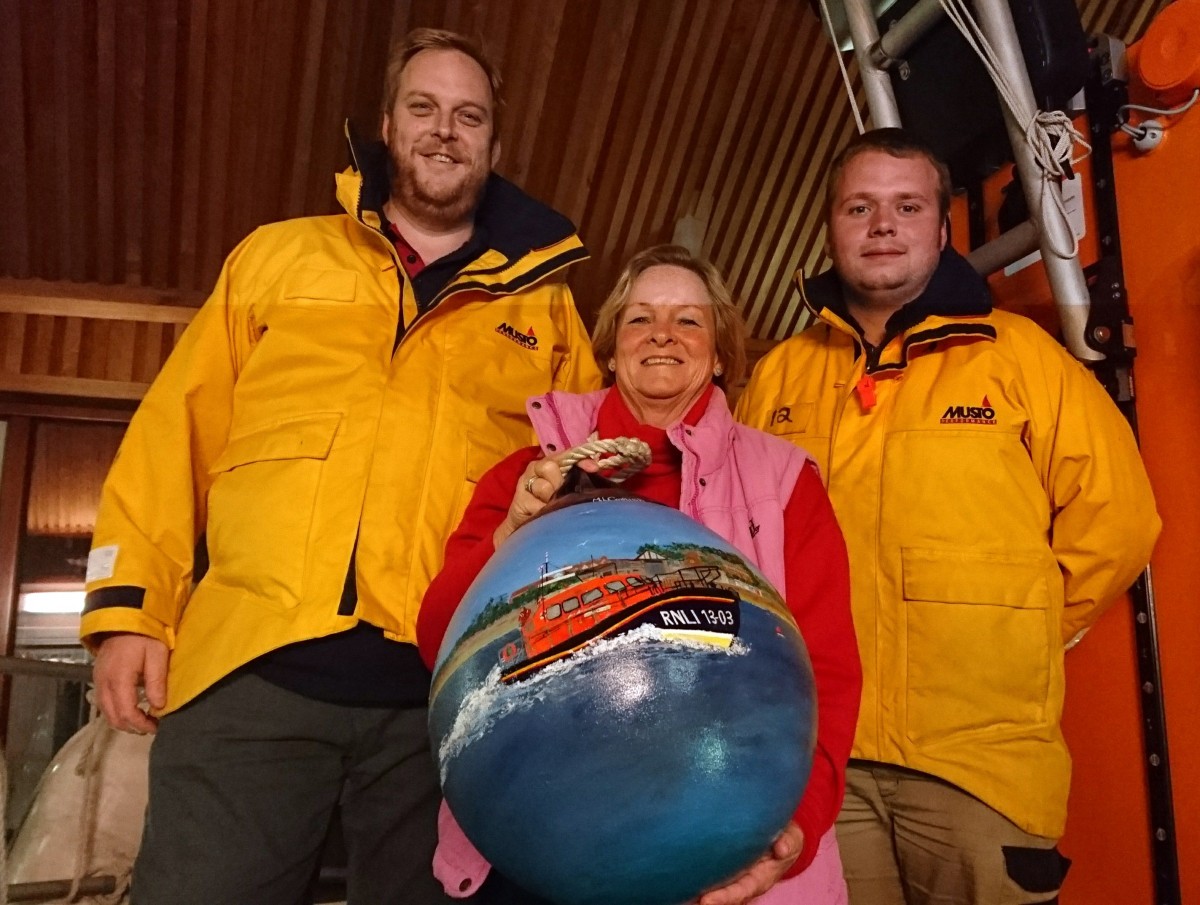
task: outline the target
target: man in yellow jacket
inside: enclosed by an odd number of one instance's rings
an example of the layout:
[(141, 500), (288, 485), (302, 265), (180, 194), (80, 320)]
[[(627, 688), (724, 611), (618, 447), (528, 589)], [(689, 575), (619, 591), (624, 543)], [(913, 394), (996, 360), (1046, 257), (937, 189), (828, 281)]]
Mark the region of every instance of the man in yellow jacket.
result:
[[(599, 374), (561, 270), (587, 256), (572, 224), (491, 172), (497, 153), (498, 74), (478, 49), (455, 33), (420, 30), (395, 49), (388, 63), (381, 144), (351, 147), (354, 165), (336, 181), (343, 214), (287, 221), (259, 228), (230, 254), (220, 278), (135, 415), (105, 486), (91, 553), (82, 636), (96, 652), (96, 692), (105, 715), (118, 729), (158, 733), (151, 754), (151, 798), (132, 890), (138, 903), (294, 905), (309, 886), (334, 809), (340, 805), (348, 858), (350, 902), (416, 904), (448, 901), (430, 872), (439, 795), (425, 724), (429, 677), (415, 648), (416, 610), (479, 476), (506, 453), (535, 442), (523, 408), (527, 397), (557, 388), (577, 392), (599, 387)], [(137, 708), (137, 683), (143, 682), (152, 716)]]
[(1132, 581), (1147, 562), (1161, 525), (1130, 428), (1094, 378), (1033, 322), (992, 308), (986, 284), (946, 243), (950, 175), (927, 148), (899, 129), (879, 129), (862, 136), (841, 153), (830, 173), (827, 217), (833, 269), (800, 287), (817, 322), (775, 349), (759, 363), (737, 409), (743, 421), (799, 443), (819, 462), (848, 544), (852, 571), (852, 606), (864, 672), (862, 704), (837, 834), (854, 905), (995, 904), (1055, 901), (1066, 868), (1055, 846), (1064, 828), (1071, 762), (1059, 727), (1064, 695), (1064, 653)]

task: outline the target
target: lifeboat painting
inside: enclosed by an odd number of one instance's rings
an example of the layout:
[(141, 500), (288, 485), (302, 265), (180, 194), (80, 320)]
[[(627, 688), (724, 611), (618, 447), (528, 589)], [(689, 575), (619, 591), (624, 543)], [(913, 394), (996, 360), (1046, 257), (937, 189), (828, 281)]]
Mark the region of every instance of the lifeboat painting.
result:
[(718, 568), (684, 568), (672, 573), (654, 576), (627, 571), (591, 577), (556, 590), (519, 612), (520, 641), (509, 643), (500, 650), (501, 681), (513, 683), (599, 639), (613, 637), (646, 625), (657, 627), (666, 639), (701, 643), (728, 648), (737, 635), (740, 622), (739, 597), (733, 592), (716, 586), (712, 580)]

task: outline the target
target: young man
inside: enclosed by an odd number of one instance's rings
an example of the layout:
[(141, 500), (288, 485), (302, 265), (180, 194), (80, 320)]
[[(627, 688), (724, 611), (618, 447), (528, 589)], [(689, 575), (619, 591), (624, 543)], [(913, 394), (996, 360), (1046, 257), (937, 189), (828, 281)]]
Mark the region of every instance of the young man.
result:
[[(310, 882), (331, 817), (339, 801), (349, 860), (350, 902), (415, 904), (447, 901), (430, 873), (439, 795), (425, 724), (429, 677), (414, 646), (417, 608), (477, 478), (497, 459), (535, 439), (523, 411), (526, 397), (555, 388), (578, 391), (600, 386), (589, 343), (560, 271), (587, 256), (571, 223), (489, 171), (498, 157), (499, 75), (477, 48), (454, 33), (420, 29), (395, 50), (388, 64), (381, 144), (351, 148), (354, 166), (336, 179), (343, 214), (282, 222), (258, 229), (229, 256), (217, 285), (139, 407), (105, 486), (91, 555), (82, 636), (97, 652), (95, 674), (100, 706), (118, 729), (159, 733), (152, 748), (150, 804), (133, 886), (136, 903), (295, 905)], [(139, 680), (158, 720), (136, 708)]]
[(827, 217), (833, 270), (800, 287), (818, 322), (773, 350), (758, 366), (738, 406), (742, 420), (801, 444), (817, 458), (849, 546), (852, 578), (852, 606), (864, 671), (863, 700), (837, 833), (854, 905), (988, 904), (1054, 902), (1067, 864), (1055, 848), (1065, 822), (1070, 762), (1060, 728), (1066, 651), (1144, 568), (1161, 525), (1130, 429), (1094, 377), (1030, 320), (992, 308), (986, 284), (947, 244), (948, 172), (927, 148), (898, 128), (867, 132), (841, 153), (830, 174)]

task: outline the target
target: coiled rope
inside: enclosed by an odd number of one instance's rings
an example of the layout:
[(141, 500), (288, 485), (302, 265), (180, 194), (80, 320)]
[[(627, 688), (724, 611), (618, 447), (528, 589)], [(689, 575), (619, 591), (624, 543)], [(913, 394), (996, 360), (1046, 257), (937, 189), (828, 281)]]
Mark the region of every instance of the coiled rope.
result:
[[(1025, 103), (1002, 70), (998, 57), (970, 12), (965, 0), (939, 0), (944, 11), (980, 59), (996, 87), (998, 94), (1016, 122), (1021, 125), (1023, 138), (1030, 149), (1041, 174), (1040, 196), (1044, 207), (1048, 204), (1057, 210), (1064, 223), (1070, 222), (1060, 193), (1052, 190), (1052, 184), (1070, 176), (1071, 168), (1090, 155), (1091, 147), (1063, 111), (1041, 111)], [(865, 131), (864, 122), (852, 88), (833, 27), (826, 0), (821, 0), (822, 17), (832, 40), (853, 115), (860, 134)], [(1049, 251), (1066, 260), (1078, 254), (1078, 238), (1069, 226), (1066, 231), (1071, 241), (1070, 249), (1054, 247), (1054, 236), (1050, 233)], [(1074, 156), (1075, 146), (1081, 146), (1082, 152), (1078, 157)]]
[[(1000, 96), (1015, 121), (1022, 126), (1023, 136), (1041, 172), (1040, 194), (1043, 206), (1048, 202), (1057, 209), (1064, 223), (1070, 222), (1060, 193), (1052, 190), (1052, 184), (1070, 176), (1071, 169), (1090, 154), (1091, 148), (1067, 114), (1061, 111), (1042, 111), (1024, 102), (1002, 70), (998, 57), (974, 19), (964, 0), (939, 0), (944, 11), (982, 61)], [(1078, 252), (1078, 238), (1069, 227), (1070, 249), (1056, 248), (1051, 244), (1049, 250), (1063, 259), (1074, 258)], [(1077, 157), (1073, 154), (1077, 144), (1084, 151)]]
[(599, 439), (594, 435), (589, 440), (566, 451), (560, 458), (560, 466), (563, 477), (578, 463), (586, 459), (594, 459), (602, 470), (613, 469), (612, 473), (602, 475), (610, 483), (621, 483), (649, 465), (651, 460), (651, 450), (646, 442), (637, 438), (619, 437), (608, 439)]

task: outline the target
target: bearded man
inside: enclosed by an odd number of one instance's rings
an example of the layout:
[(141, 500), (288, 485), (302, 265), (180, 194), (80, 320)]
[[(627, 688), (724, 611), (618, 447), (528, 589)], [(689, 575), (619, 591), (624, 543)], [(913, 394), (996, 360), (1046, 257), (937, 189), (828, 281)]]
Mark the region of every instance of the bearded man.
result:
[[(158, 733), (151, 751), (150, 802), (132, 889), (134, 903), (295, 905), (307, 894), (334, 811), (340, 808), (348, 858), (348, 901), (413, 905), (449, 901), (430, 872), (440, 794), (426, 729), (429, 676), (414, 645), (418, 606), (476, 481), (497, 459), (535, 441), (523, 407), (527, 397), (557, 389), (581, 393), (601, 385), (588, 340), (561, 273), (587, 255), (571, 223), (490, 171), (498, 156), (499, 75), (473, 43), (451, 32), (418, 29), (393, 51), (387, 67), (381, 143), (351, 147), (353, 166), (336, 179), (342, 214), (281, 222), (258, 229), (231, 253), (217, 283), (135, 414), (104, 489), (88, 569), (88, 597), (80, 634), (95, 654), (99, 706), (117, 729)], [(138, 709), (138, 683), (143, 684), (151, 713)]]

